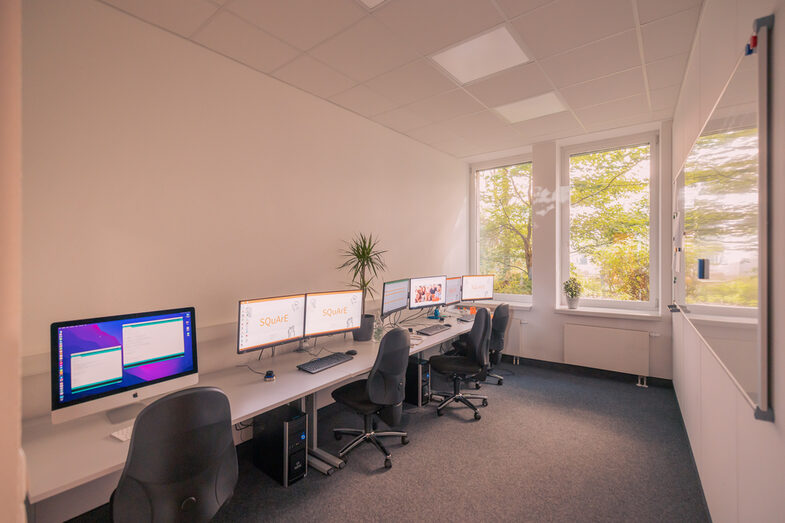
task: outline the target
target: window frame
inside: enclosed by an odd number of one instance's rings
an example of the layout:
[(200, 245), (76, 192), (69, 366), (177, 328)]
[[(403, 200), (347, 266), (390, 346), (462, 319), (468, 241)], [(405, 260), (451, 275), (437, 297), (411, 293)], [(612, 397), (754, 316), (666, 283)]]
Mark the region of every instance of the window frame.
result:
[[(472, 164), (470, 169), (470, 271), (474, 274), (479, 274), (479, 244), (480, 240), (479, 231), (479, 216), (478, 212), (479, 184), (478, 172), (507, 167), (527, 163), (532, 163), (532, 179), (534, 175), (534, 169), (533, 156), (530, 152), (529, 153)], [(518, 294), (494, 293), (494, 301), (517, 303), (527, 305), (532, 305), (533, 287), (532, 294)], [(534, 259), (534, 242), (532, 242), (532, 259)]]
[(560, 202), (558, 206), (559, 214), (557, 228), (559, 237), (557, 241), (557, 299), (556, 308), (567, 308), (566, 298), (562, 289), (562, 282), (569, 278), (570, 258), (570, 181), (569, 157), (574, 155), (650, 144), (649, 213), (649, 300), (646, 302), (580, 297), (579, 309), (584, 307), (655, 312), (659, 311), (661, 290), (660, 259), (661, 255), (660, 228), (660, 155), (659, 132), (654, 130), (648, 132), (562, 146), (559, 151), (559, 163), (557, 185)]

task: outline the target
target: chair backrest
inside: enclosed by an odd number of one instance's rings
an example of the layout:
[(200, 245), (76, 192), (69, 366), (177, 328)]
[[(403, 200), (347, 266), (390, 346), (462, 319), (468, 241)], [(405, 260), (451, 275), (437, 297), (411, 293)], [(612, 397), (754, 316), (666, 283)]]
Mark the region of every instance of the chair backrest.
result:
[(492, 326), (489, 351), (492, 353), (500, 353), (503, 351), (504, 347), (505, 336), (509, 320), (509, 304), (503, 304), (495, 308), (492, 320)]
[(481, 365), (485, 369), (489, 364), (489, 344), (491, 324), (489, 311), (485, 308), (478, 308), (475, 317), (473, 326), (469, 334), (469, 352), (468, 356)]
[(199, 387), (179, 391), (158, 400), (146, 407), (136, 419), (125, 466), (112, 500), (112, 516), (114, 521), (184, 522), (209, 521), (233, 492), (238, 478), (238, 461), (232, 435), (230, 407), (227, 397), (219, 388)]
[(410, 346), (410, 337), (408, 331), (400, 328), (395, 328), (387, 333), (381, 340), (376, 360), (367, 380), (367, 393), (371, 402), (384, 407), (379, 413), (380, 417), (390, 426), (398, 425), (402, 414), (402, 404), (405, 394), (405, 382)]

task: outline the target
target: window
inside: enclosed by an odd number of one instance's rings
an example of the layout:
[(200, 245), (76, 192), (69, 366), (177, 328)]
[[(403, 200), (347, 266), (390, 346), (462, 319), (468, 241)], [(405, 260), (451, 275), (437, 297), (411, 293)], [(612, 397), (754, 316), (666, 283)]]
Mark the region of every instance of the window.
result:
[(569, 197), (565, 197), (563, 202), (561, 276), (561, 281), (574, 276), (581, 282), (583, 289), (581, 301), (584, 305), (627, 308), (653, 308), (657, 306), (656, 222), (657, 210), (656, 199), (657, 147), (656, 135), (647, 135), (607, 142), (563, 149), (562, 158), (563, 174), (562, 185), (569, 188)]
[(477, 218), (476, 241), (476, 267), (480, 274), (495, 274), (494, 293), (497, 298), (508, 300), (524, 300), (531, 295), (532, 241), (532, 201), (533, 185), (531, 160), (506, 166), (489, 168), (475, 171), (476, 214)]

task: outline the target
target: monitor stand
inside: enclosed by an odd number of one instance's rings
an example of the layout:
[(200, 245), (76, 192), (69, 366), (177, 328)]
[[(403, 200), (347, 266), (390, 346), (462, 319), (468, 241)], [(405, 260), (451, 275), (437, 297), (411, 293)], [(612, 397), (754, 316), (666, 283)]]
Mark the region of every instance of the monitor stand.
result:
[(137, 402), (124, 406), (109, 410), (106, 412), (106, 416), (112, 424), (119, 424), (136, 418), (146, 405), (141, 402)]

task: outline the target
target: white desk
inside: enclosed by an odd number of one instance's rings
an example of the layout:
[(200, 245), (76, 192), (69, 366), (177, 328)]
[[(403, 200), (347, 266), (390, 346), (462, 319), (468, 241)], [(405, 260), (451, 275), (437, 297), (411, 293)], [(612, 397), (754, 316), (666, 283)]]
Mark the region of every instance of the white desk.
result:
[[(84, 484), (122, 470), (128, 453), (129, 442), (121, 442), (109, 435), (129, 422), (112, 425), (103, 413), (53, 426), (48, 416), (24, 422), (22, 443), (27, 459), (30, 503), (36, 503)], [(264, 370), (271, 367), (277, 375), (275, 382), (265, 382), (262, 375), (256, 374), (245, 367), (233, 367), (200, 376), (199, 386), (214, 386), (224, 391), (229, 399), (233, 424), (244, 421), (273, 408), (304, 398), (309, 399), (313, 444), (316, 445), (315, 431), (316, 423), (314, 393), (370, 372), (378, 351), (378, 342), (354, 342), (350, 334), (345, 340), (340, 336), (318, 339), (317, 347), (337, 351), (353, 349), (358, 352), (352, 360), (315, 374), (299, 371), (295, 366), (313, 358), (310, 354), (298, 352), (282, 354), (264, 361)], [(434, 336), (424, 337), (421, 343), (412, 347), (410, 353), (415, 354), (438, 345), (471, 329), (472, 324), (453, 321), (452, 328)]]

